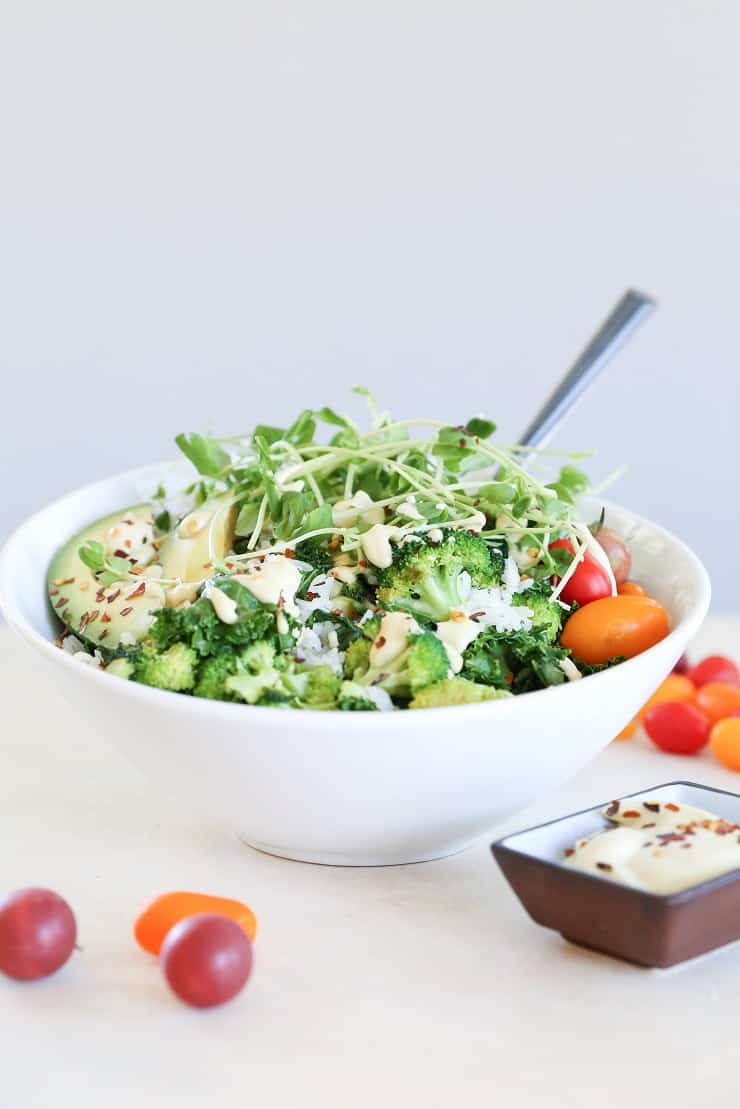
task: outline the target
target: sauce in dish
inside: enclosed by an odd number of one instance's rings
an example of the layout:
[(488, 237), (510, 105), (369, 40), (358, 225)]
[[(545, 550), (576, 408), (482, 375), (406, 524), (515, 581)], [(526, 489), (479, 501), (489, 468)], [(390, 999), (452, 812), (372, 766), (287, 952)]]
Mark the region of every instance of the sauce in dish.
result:
[(740, 868), (740, 826), (699, 808), (672, 802), (662, 802), (645, 795), (614, 802), (601, 811), (612, 826), (580, 841), (566, 851), (565, 866), (656, 894), (673, 894)]

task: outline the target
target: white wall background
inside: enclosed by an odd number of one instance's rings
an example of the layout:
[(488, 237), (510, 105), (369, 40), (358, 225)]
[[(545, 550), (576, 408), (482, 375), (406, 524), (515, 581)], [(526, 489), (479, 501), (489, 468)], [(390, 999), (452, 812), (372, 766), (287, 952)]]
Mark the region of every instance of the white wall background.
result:
[(733, 0), (399, 0), (146, 1), (25, 0), (4, 6), (0, 30), (0, 320), (2, 532), (35, 507), (85, 480), (168, 454), (171, 436), (183, 429), (247, 430), (258, 417), (276, 421), (311, 401), (341, 406), (344, 386), (365, 381), (394, 410), (461, 419), (480, 409), (497, 418), (504, 438), (514, 437), (617, 295), (632, 283), (657, 295), (661, 309), (561, 431), (559, 444), (600, 448), (594, 474), (630, 463), (617, 497), (679, 532), (703, 555), (714, 578), (716, 607), (740, 609), (740, 511), (735, 472), (739, 431), (740, 105), (740, 6)]

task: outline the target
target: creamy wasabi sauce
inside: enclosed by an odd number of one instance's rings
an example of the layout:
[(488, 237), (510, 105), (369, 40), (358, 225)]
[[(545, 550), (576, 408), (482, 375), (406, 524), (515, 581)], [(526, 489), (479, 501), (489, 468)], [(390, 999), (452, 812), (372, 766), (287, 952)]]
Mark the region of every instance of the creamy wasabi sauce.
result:
[(418, 632), (419, 628), (412, 616), (402, 612), (392, 612), (386, 614), (382, 617), (378, 634), (370, 650), (370, 665), (380, 669), (388, 665), (400, 655), (407, 647), (408, 636)]
[(376, 506), (365, 490), (358, 490), (351, 499), (339, 501), (332, 507), (332, 515), (334, 526), (339, 527), (350, 527), (361, 521), (370, 524), (381, 524), (385, 517), (383, 506)]
[(237, 606), (236, 602), (217, 586), (210, 584), (204, 589), (203, 596), (210, 601), (215, 612), (220, 621), (227, 624), (235, 624), (237, 621)]
[(282, 603), (288, 611), (295, 607), (295, 594), (301, 582), (301, 573), (294, 560), (282, 555), (269, 555), (263, 562), (259, 563), (247, 574), (236, 574), (233, 579), (248, 589), (258, 601), (267, 604), (278, 605)]
[(483, 630), (483, 626), (467, 617), (464, 613), (454, 612), (449, 620), (438, 623), (436, 629), (436, 634), (445, 647), (453, 674), (459, 674), (463, 667), (463, 654), (465, 650)]
[(740, 868), (740, 826), (701, 809), (679, 803), (660, 801), (645, 795), (611, 803), (602, 813), (613, 826), (580, 841), (566, 851), (565, 866), (657, 894), (675, 893)]
[(403, 532), (395, 526), (380, 524), (375, 524), (360, 536), (360, 542), (366, 559), (373, 565), (382, 569), (388, 568), (391, 564), (393, 555), (391, 540), (400, 540), (403, 536)]

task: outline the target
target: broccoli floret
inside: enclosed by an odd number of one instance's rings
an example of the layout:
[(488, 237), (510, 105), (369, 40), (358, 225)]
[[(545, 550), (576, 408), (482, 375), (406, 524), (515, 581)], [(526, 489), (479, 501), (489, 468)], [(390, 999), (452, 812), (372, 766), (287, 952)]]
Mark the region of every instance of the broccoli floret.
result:
[(154, 687), (175, 692), (188, 692), (194, 687), (196, 678), (197, 656), (192, 648), (183, 643), (176, 643), (160, 652), (154, 644), (146, 643), (131, 656), (133, 670), (131, 676), (135, 681)]
[(463, 572), (467, 573), (473, 588), (485, 588), (498, 585), (502, 578), (504, 559), (500, 550), (489, 547), (483, 539), (466, 531), (447, 529), (441, 542), (435, 544), (425, 541), (399, 546), (394, 552), (392, 565), (388, 569), (381, 571), (377, 596), (387, 607), (403, 609), (426, 621), (442, 621), (447, 619), (452, 611), (460, 609), (464, 602), (464, 585)]
[(306, 681), (300, 699), (303, 707), (314, 709), (331, 709), (335, 708), (341, 685), (341, 679), (332, 670), (329, 666), (322, 665), (310, 669), (306, 674)]
[(531, 585), (523, 592), (515, 594), (512, 598), (512, 604), (518, 606), (526, 606), (532, 613), (532, 629), (541, 632), (549, 643), (554, 643), (558, 638), (562, 627), (565, 610), (555, 601), (551, 599), (552, 588), (548, 581), (541, 581)]
[(236, 671), (238, 655), (224, 653), (204, 660), (200, 666), (197, 681), (193, 690), (194, 695), (203, 698), (219, 700), (236, 700), (236, 695), (225, 688), (226, 679)]
[(447, 677), (449, 670), (449, 661), (445, 647), (439, 638), (430, 631), (409, 634), (406, 649), (382, 666), (371, 665), (363, 672), (356, 668), (353, 680), (360, 686), (380, 686), (393, 696), (406, 700), (424, 687)]
[(354, 640), (347, 648), (344, 659), (344, 673), (347, 678), (352, 679), (358, 674), (364, 674), (369, 668), (369, 659), (372, 642), (364, 637), (359, 639)]
[(426, 687), (418, 692), (411, 701), (408, 707), (412, 709), (417, 709), (461, 705), (482, 702), (507, 697), (509, 693), (484, 685), (480, 685), (458, 676), (442, 680)]
[(275, 650), (273, 644), (263, 641), (253, 644), (241, 653), (237, 661), (236, 671), (225, 679), (225, 690), (250, 704), (254, 704), (269, 690), (280, 689), (281, 672), (275, 667)]
[(378, 711), (379, 707), (376, 703), (368, 698), (363, 687), (353, 682), (346, 681), (342, 683), (339, 697), (337, 701), (336, 708), (342, 711)]

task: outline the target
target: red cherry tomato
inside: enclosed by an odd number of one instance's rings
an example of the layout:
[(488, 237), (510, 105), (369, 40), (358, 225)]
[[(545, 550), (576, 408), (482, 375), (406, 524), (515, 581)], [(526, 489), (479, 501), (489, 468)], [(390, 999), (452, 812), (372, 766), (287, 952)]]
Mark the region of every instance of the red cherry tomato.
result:
[(603, 598), (578, 609), (567, 621), (560, 640), (562, 646), (571, 650), (576, 658), (590, 664), (607, 662), (618, 655), (631, 658), (653, 646), (668, 634), (669, 626), (667, 613), (657, 602), (647, 597), (625, 595)]
[(705, 746), (708, 741), (711, 725), (708, 719), (700, 710), (690, 703), (677, 701), (660, 703), (653, 706), (645, 716), (643, 722), (645, 730), (653, 742), (662, 750), (670, 753), (687, 755), (695, 753)]
[(76, 941), (76, 922), (68, 903), (55, 893), (46, 889), (30, 888), (11, 893), (0, 905), (0, 972), (19, 980), (34, 980), (48, 976), (65, 964), (74, 949)]
[(690, 676), (692, 668), (688, 656), (684, 654), (680, 656), (673, 669), (673, 672), (680, 675)]
[[(611, 585), (607, 572), (591, 555), (586, 552), (561, 592), (560, 597), (567, 605), (575, 602), (582, 606), (611, 595)], [(574, 556), (574, 547), (570, 540), (564, 539), (559, 539), (550, 544), (549, 549), (564, 549)], [(554, 578), (554, 585), (558, 582), (560, 578)]]
[(735, 686), (740, 686), (740, 671), (733, 661), (723, 655), (707, 656), (691, 669), (688, 675), (696, 686), (702, 686), (710, 682), (719, 682)]
[(630, 551), (622, 537), (608, 527), (601, 527), (595, 532), (594, 537), (607, 556), (618, 587), (625, 582), (629, 575), (632, 563)]
[(173, 991), (181, 1000), (194, 1007), (212, 1007), (230, 1000), (242, 989), (250, 974), (253, 960), (251, 943), (242, 928), (232, 919), (214, 913), (202, 913), (182, 920), (168, 932), (161, 949), (161, 963), (166, 978)]

